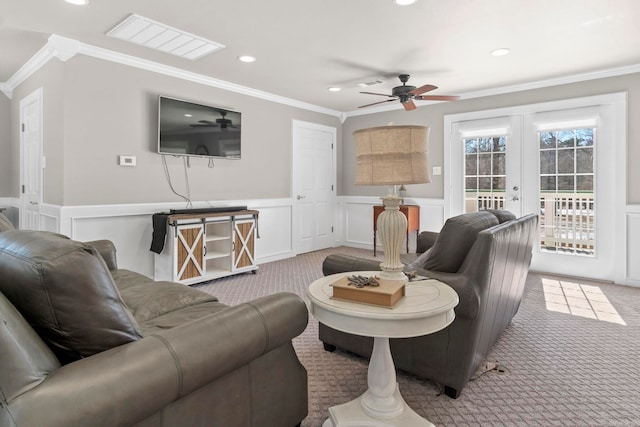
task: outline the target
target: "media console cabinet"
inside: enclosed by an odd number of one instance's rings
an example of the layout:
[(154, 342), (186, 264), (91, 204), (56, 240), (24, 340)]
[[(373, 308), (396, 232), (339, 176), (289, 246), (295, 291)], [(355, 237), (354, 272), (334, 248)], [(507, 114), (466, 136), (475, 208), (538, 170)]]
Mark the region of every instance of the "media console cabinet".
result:
[(188, 213), (172, 214), (167, 217), (167, 230), (164, 250), (159, 254), (155, 254), (155, 267), (154, 276), (155, 280), (173, 281), (188, 285), (244, 272), (256, 272), (258, 268), (255, 262), (255, 241), (257, 233), (258, 210), (234, 210), (203, 213)]

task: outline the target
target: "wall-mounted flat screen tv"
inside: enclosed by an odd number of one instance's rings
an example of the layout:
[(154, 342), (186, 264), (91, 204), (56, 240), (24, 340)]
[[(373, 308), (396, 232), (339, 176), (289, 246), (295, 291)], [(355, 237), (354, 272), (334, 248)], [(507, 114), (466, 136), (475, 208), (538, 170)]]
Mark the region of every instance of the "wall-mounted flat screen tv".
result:
[(162, 154), (237, 159), (241, 159), (241, 113), (217, 107), (160, 96), (159, 100), (158, 141), (158, 153)]

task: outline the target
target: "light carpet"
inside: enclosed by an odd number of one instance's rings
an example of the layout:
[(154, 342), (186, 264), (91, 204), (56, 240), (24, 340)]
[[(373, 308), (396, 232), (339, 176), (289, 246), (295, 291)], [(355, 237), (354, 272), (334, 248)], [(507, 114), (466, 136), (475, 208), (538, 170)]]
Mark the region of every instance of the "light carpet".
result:
[[(441, 385), (399, 371), (397, 377), (400, 390), (407, 403), (419, 414), (439, 426), (640, 426), (640, 288), (580, 281), (530, 273), (519, 311), (492, 350), (486, 362), (498, 362), (499, 368), (482, 374), (479, 369), (477, 379), (468, 383), (457, 400), (441, 395)], [(294, 340), (294, 346), (302, 363), (308, 371), (309, 413), (302, 427), (320, 427), (327, 417), (329, 407), (354, 399), (366, 390), (367, 361), (348, 352), (326, 352), (318, 338), (318, 323), (310, 314), (309, 325), (303, 334)], [(295, 292), (308, 303), (306, 289), (310, 283), (322, 276), (321, 263), (329, 253), (339, 253), (373, 258), (372, 251), (341, 247), (304, 254), (291, 258), (261, 265), (257, 274), (243, 274), (216, 280), (196, 287), (218, 296), (221, 302), (233, 305), (277, 292)]]

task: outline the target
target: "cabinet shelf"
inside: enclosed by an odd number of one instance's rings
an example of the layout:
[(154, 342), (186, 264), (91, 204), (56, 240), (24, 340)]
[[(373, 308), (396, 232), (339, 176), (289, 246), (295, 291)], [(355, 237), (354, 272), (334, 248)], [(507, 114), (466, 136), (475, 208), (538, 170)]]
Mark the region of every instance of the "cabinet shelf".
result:
[(206, 241), (208, 242), (221, 241), (226, 240), (230, 240), (230, 236), (215, 235), (209, 236), (210, 235), (206, 236)]
[(229, 252), (210, 251), (205, 255), (205, 259), (208, 259), (206, 260), (221, 258), (230, 256)]

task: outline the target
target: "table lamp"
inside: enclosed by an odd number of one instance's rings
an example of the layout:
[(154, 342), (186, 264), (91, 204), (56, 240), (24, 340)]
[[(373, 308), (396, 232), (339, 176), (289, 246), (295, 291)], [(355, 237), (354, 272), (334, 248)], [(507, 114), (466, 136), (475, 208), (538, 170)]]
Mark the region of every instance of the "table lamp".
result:
[(385, 209), (377, 218), (377, 228), (384, 252), (384, 257), (381, 265), (380, 279), (407, 281), (400, 258), (400, 254), (407, 228), (407, 219), (399, 208), (402, 201), (396, 190), (396, 185), (425, 183), (429, 183), (427, 147), (429, 127), (404, 125), (393, 125), (358, 130), (353, 133), (356, 147), (356, 164), (355, 185), (389, 185), (389, 194), (381, 198)]

